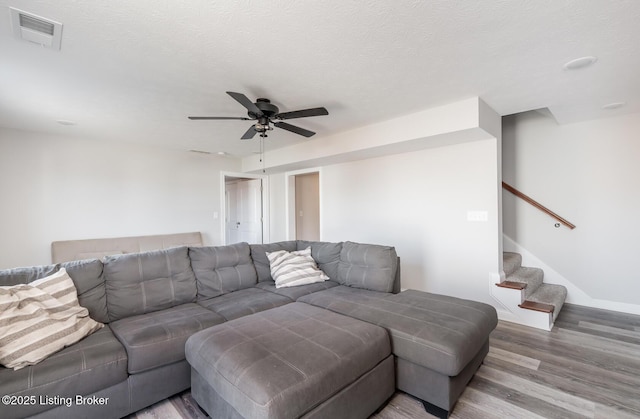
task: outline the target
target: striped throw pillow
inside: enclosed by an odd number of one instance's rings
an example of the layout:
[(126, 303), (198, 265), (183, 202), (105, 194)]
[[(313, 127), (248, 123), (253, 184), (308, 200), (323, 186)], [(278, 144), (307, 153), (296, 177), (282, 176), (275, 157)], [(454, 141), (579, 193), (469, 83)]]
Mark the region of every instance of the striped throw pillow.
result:
[(104, 326), (90, 318), (87, 309), (79, 305), (75, 285), (64, 268), (54, 274), (27, 284), (0, 287), (0, 365), (17, 370), (29, 365), (34, 365), (54, 353), (78, 341)]
[(311, 248), (309, 247), (303, 250), (290, 252), (284, 250), (266, 253), (268, 260), (269, 258), (271, 275), (274, 279), (276, 288), (289, 287), (310, 284), (327, 280), (330, 278), (322, 271), (318, 267), (311, 255)]

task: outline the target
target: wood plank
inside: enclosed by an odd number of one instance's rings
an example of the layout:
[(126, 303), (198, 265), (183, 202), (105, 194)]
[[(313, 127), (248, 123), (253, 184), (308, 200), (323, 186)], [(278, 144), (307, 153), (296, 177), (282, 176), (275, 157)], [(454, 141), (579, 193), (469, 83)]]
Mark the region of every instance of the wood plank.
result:
[(539, 366), (541, 361), (536, 359), (516, 354), (512, 352), (506, 351), (492, 345), (489, 352), (488, 357), (500, 359), (518, 365), (534, 370), (537, 370)]
[(611, 326), (625, 327), (626, 326), (635, 326), (640, 327), (640, 315), (638, 315), (627, 313), (616, 312), (608, 310), (586, 307), (568, 303), (565, 303), (559, 317), (572, 316), (577, 316), (581, 320), (591, 321), (603, 324), (607, 322), (612, 323)]
[(524, 309), (528, 309), (541, 312), (548, 313), (553, 313), (554, 309), (553, 305), (526, 300), (521, 304), (519, 304), (519, 307)]
[(530, 381), (544, 385), (548, 387), (604, 405), (614, 407), (640, 408), (640, 401), (637, 397), (637, 386), (618, 382), (605, 371), (586, 371), (580, 368), (580, 365), (575, 363), (564, 366), (542, 363), (538, 370), (532, 370), (494, 358), (486, 358), (485, 365), (498, 369)]
[(591, 330), (607, 332), (613, 335), (632, 337), (637, 338), (640, 344), (640, 331), (634, 330), (630, 330), (623, 328), (604, 325), (594, 323), (587, 321), (581, 321), (577, 324), (580, 328), (591, 329)]
[(475, 375), (477, 376), (509, 388), (509, 390), (514, 390), (527, 395), (534, 394), (536, 398), (550, 404), (567, 410), (573, 413), (589, 417), (594, 417), (595, 407), (594, 402), (558, 390), (551, 387), (534, 382), (533, 381), (486, 366), (482, 366)]
[(512, 281), (503, 281), (499, 283), (494, 284), (497, 285), (495, 286), (512, 289), (521, 290), (525, 289), (528, 285), (525, 283), (516, 282)]
[(520, 418), (541, 417), (549, 418), (578, 419), (584, 419), (583, 415), (576, 414), (565, 409), (545, 402), (536, 397), (537, 395), (529, 395), (483, 378), (476, 375), (471, 381), (467, 390), (477, 391), (482, 394), (487, 401), (491, 403), (489, 411), (494, 411), (492, 418), (503, 418), (503, 411), (506, 414), (514, 410), (518, 412)]

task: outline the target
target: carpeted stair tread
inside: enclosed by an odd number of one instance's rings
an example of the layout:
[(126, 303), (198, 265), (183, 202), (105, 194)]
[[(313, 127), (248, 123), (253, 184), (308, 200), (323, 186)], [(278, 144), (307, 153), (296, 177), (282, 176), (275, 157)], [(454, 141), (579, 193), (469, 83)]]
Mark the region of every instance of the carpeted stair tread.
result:
[(567, 290), (564, 286), (553, 284), (543, 284), (544, 271), (538, 268), (522, 266), (522, 257), (519, 253), (511, 252), (503, 252), (503, 268), (505, 275), (505, 280), (501, 283), (496, 285), (505, 288), (510, 288), (517, 289), (516, 283), (526, 284), (523, 301), (519, 306), (523, 309), (527, 309), (545, 312), (549, 309), (548, 305), (553, 306), (553, 321), (554, 323), (565, 301), (567, 294)]
[(515, 272), (519, 267), (520, 269), (522, 261), (522, 257), (520, 254), (511, 252), (503, 252), (503, 269), (505, 273), (505, 276), (508, 276)]
[(554, 305), (553, 318), (554, 323), (565, 301), (567, 294), (567, 288), (561, 285), (551, 284), (542, 284), (538, 289), (527, 298), (527, 300), (539, 303)]
[(515, 272), (506, 277), (507, 281), (518, 282), (523, 283), (527, 285), (525, 289), (525, 299), (528, 299), (530, 295), (534, 293), (543, 282), (544, 273), (542, 269), (530, 267), (519, 267)]

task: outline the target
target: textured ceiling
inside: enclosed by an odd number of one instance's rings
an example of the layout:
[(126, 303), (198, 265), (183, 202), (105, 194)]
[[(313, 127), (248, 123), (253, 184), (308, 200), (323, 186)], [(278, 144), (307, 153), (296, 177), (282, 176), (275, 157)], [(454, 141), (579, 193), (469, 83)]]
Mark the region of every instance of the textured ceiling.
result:
[[(258, 140), (239, 141), (250, 121), (188, 121), (187, 115), (245, 116), (244, 108), (225, 94), (227, 90), (245, 93), (249, 98), (268, 97), (284, 111), (325, 105), (331, 115), (290, 121), (318, 133), (316, 138), (478, 95), (502, 115), (548, 107), (560, 123), (640, 111), (640, 24), (640, 0), (575, 0), (411, 1), (292, 1), (135, 0), (85, 1), (0, 0), (0, 126), (77, 136), (90, 140), (129, 141), (176, 148), (227, 152), (240, 157), (259, 150)], [(64, 23), (61, 51), (54, 51), (12, 38), (9, 6)], [(307, 140), (278, 128), (270, 133), (267, 147), (276, 148)], [(564, 62), (586, 55), (599, 57), (594, 66), (574, 71), (563, 70)], [(628, 106), (615, 110), (601, 109), (606, 103), (624, 101)], [(73, 120), (77, 125), (61, 126), (56, 120)]]

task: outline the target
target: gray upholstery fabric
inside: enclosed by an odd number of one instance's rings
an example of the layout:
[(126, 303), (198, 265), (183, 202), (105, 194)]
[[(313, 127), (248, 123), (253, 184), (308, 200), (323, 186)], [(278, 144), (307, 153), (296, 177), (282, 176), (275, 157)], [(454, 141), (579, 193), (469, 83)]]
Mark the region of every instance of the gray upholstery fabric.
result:
[(128, 373), (134, 374), (183, 360), (184, 356), (184, 345), (188, 337), (196, 332), (225, 321), (223, 317), (194, 303), (188, 303), (176, 307), (114, 321), (110, 325), (115, 335), (125, 347), (128, 355)]
[(189, 388), (190, 384), (190, 367), (186, 360), (182, 360), (174, 363), (136, 374), (130, 376), (128, 381), (131, 395), (131, 412), (135, 412), (157, 402)]
[(487, 340), (474, 357), (465, 367), (460, 373), (452, 377), (440, 373), (428, 368), (413, 363), (402, 358), (396, 358), (396, 385), (399, 390), (403, 391), (437, 406), (447, 411), (451, 411), (456, 402), (479, 367), (489, 351), (489, 340)]
[(394, 284), (398, 262), (395, 248), (387, 246), (354, 243), (348, 241), (343, 243), (338, 266), (338, 282), (348, 286), (382, 292), (392, 292), (394, 289)]
[(195, 334), (187, 341), (186, 350), (187, 360), (216, 392), (245, 418), (296, 418), (333, 396), (337, 390), (347, 387), (390, 355), (390, 347), (387, 331), (377, 326), (302, 303), (292, 303), (275, 309), (265, 311), (221, 324)]
[(298, 240), (297, 243), (297, 250), (302, 250), (311, 247), (311, 254), (320, 269), (332, 280), (337, 281), (338, 275), (338, 266), (340, 259), (340, 255), (342, 248), (342, 242), (335, 243)]
[(60, 266), (66, 269), (66, 270), (76, 286), (80, 305), (87, 308), (92, 319), (103, 323), (108, 323), (109, 321), (107, 310), (106, 289), (103, 274), (103, 265), (101, 261), (96, 259), (62, 263)]
[(214, 298), (199, 301), (198, 304), (221, 315), (227, 320), (233, 319), (284, 305), (292, 302), (292, 300), (284, 296), (259, 289), (254, 287), (237, 291)]
[[(353, 383), (342, 389), (338, 393), (303, 415), (303, 419), (318, 419), (322, 418), (339, 419), (368, 418), (392, 396), (395, 390), (394, 377), (394, 360), (392, 354)], [(196, 370), (192, 368), (191, 379), (191, 394), (195, 401), (208, 413), (210, 418), (223, 419), (244, 419), (237, 411), (218, 394)]]
[(179, 247), (170, 249), (140, 253), (104, 257), (104, 269), (109, 317), (113, 321), (127, 317), (148, 313), (195, 301), (197, 292), (195, 276), (192, 271), (187, 247)]
[(257, 282), (257, 275), (251, 257), (251, 251), (248, 243), (240, 243), (231, 245), (215, 247), (193, 247), (189, 249), (189, 255), (194, 273), (197, 281), (198, 299), (207, 299), (238, 290), (254, 286)]
[(256, 288), (262, 289), (271, 292), (288, 297), (289, 298), (294, 301), (303, 296), (312, 293), (325, 290), (339, 285), (338, 283), (328, 279), (327, 281), (304, 285), (280, 288), (276, 288), (274, 281), (264, 281), (257, 284)]
[[(18, 395), (25, 396), (34, 395), (38, 396), (43, 395), (66, 397), (74, 397), (78, 395), (88, 395), (97, 391), (116, 384), (127, 379), (127, 356), (124, 348), (115, 337), (108, 326), (105, 327), (75, 344), (56, 353), (40, 363), (16, 371), (0, 367), (0, 395)], [(38, 404), (28, 406), (1, 406), (2, 419), (23, 417), (50, 409), (52, 406)]]
[(93, 404), (75, 404), (69, 409), (65, 404), (54, 407), (45, 411), (29, 417), (29, 419), (58, 419), (62, 418), (67, 419), (111, 419), (124, 417), (128, 414), (133, 412), (130, 408), (130, 394), (128, 381), (123, 381), (117, 384), (87, 395), (86, 397), (108, 398), (107, 405)]
[(4, 270), (0, 270), (0, 286), (9, 286), (26, 283), (29, 283), (33, 281), (50, 275), (59, 271), (59, 265), (43, 265), (45, 266), (22, 267)]
[(72, 279), (77, 290), (80, 305), (88, 309), (90, 317), (100, 322), (105, 323), (109, 321), (106, 304), (106, 295), (103, 274), (103, 267), (102, 262), (96, 259), (85, 260), (49, 265), (10, 269), (0, 271), (0, 286), (9, 286), (24, 283), (28, 283), (55, 273), (59, 271), (61, 267), (65, 268)]
[(296, 241), (284, 241), (280, 242), (267, 244), (254, 244), (250, 245), (251, 251), (251, 255), (257, 274), (259, 282), (264, 281), (273, 281), (270, 271), (270, 264), (265, 252), (273, 252), (281, 250), (285, 250), (290, 252), (297, 250), (297, 245)]
[(336, 287), (331, 289), (303, 297), (298, 300), (325, 308), (382, 326), (388, 330), (392, 340), (394, 355), (449, 376), (457, 376), (475, 356), (497, 324), (497, 315), (494, 307), (487, 304), (451, 297), (412, 290), (408, 290), (398, 294), (391, 294), (385, 298), (358, 297), (353, 289), (349, 291), (343, 287)]
[(191, 394), (193, 398), (198, 404), (208, 415), (210, 418), (221, 419), (246, 419), (241, 415), (215, 391), (199, 373), (196, 369), (191, 368)]
[(394, 357), (390, 355), (374, 368), (366, 373), (353, 383), (302, 417), (306, 419), (319, 419), (323, 418), (340, 419), (367, 418), (374, 414), (395, 392), (395, 378)]

